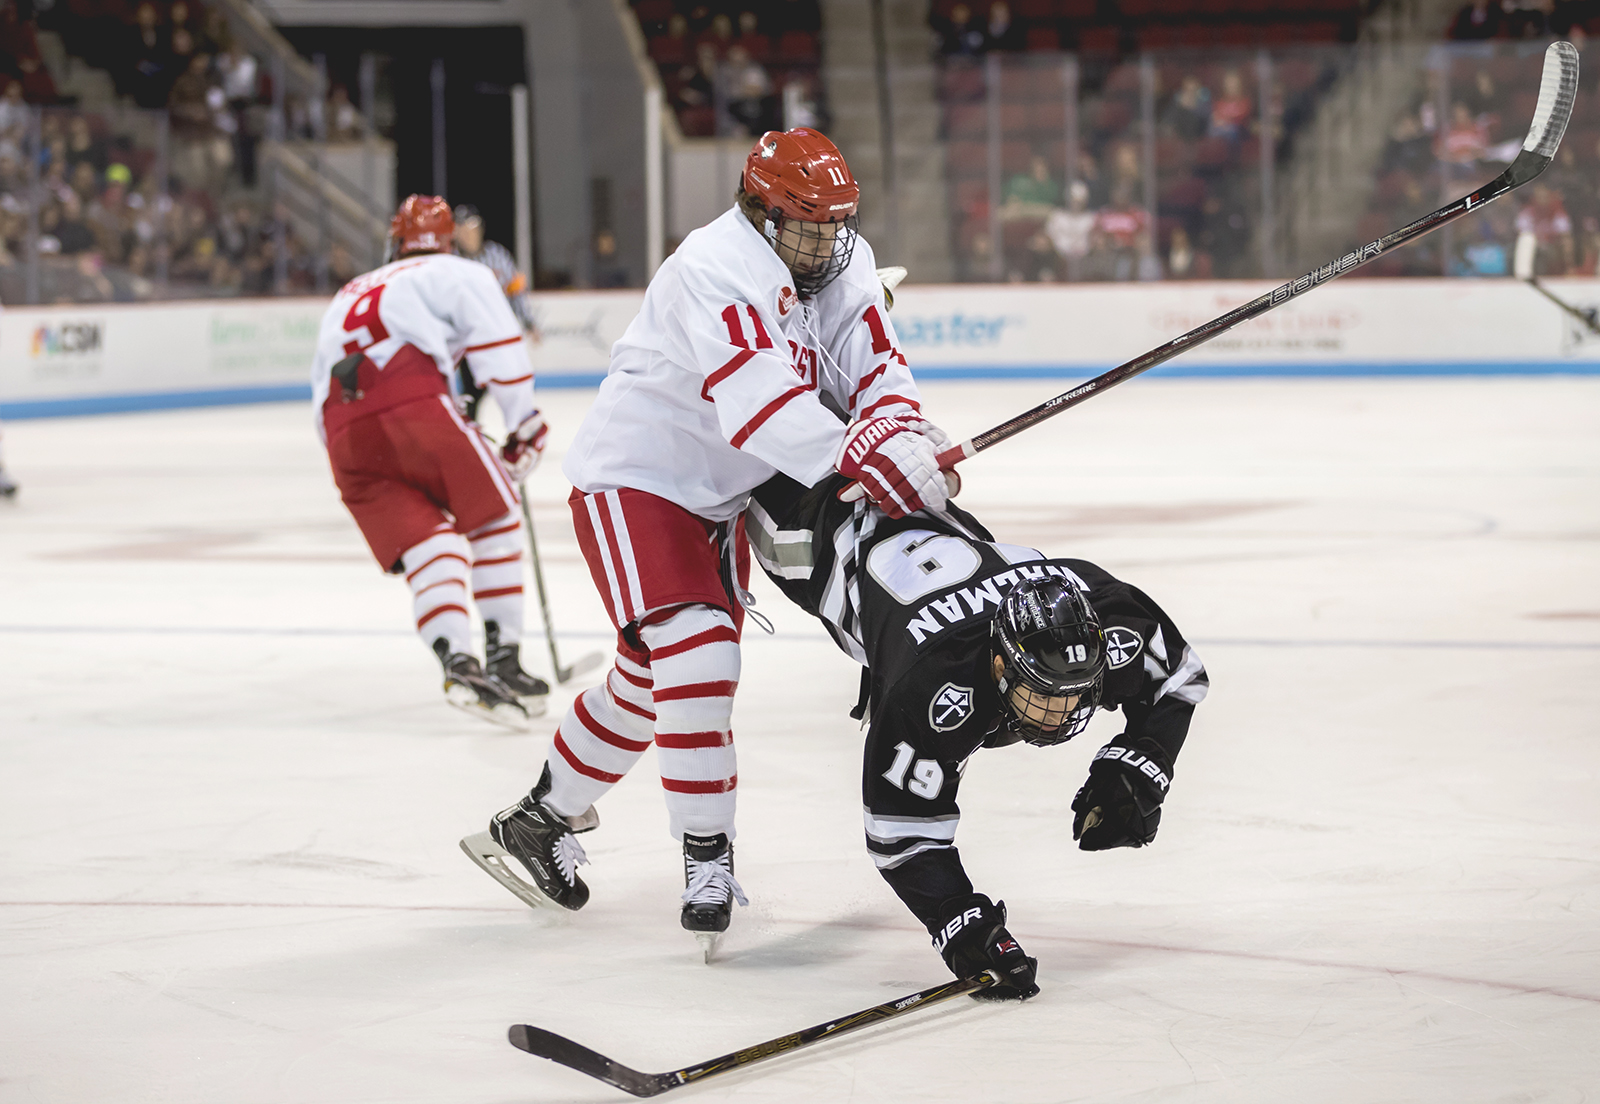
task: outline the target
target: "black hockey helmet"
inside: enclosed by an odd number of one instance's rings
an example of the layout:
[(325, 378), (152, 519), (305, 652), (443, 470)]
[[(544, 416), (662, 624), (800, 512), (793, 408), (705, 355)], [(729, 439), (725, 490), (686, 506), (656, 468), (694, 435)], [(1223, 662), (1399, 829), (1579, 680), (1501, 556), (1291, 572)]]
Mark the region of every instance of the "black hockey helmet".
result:
[[(1099, 620), (1079, 586), (1065, 579), (1051, 576), (1019, 583), (1008, 592), (992, 620), (991, 630), (995, 653), (1002, 665), (997, 681), (1009, 726), (1020, 733), (1028, 743), (1044, 746), (1065, 742), (1083, 731), (1098, 704), (1104, 677), (1105, 639)], [(1076, 696), (1079, 702), (1071, 711), (1042, 699), (1061, 699)]]

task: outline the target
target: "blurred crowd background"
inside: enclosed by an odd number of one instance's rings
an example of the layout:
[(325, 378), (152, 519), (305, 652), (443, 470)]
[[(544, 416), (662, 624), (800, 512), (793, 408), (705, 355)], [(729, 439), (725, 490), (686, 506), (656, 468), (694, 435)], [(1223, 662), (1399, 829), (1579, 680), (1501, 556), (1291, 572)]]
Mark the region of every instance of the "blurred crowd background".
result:
[[(925, 26), (946, 198), (942, 225), (914, 227), (915, 234), (948, 234), (958, 280), (1053, 282), (1296, 276), (1292, 220), (1307, 183), (1304, 150), (1327, 99), (1360, 64), (1422, 74), (1365, 127), (1379, 143), (1375, 170), (1343, 200), (1338, 231), (1350, 246), (1394, 230), (1495, 175), (1514, 155), (1532, 115), (1541, 51), (1552, 35), (1569, 37), (1597, 65), (1587, 33), (1600, 30), (1600, 0), (1475, 0), (1444, 20), (1429, 39), (1390, 46), (1377, 61), (1361, 30), (1381, 5), (1370, 0), (1000, 0), (932, 1)], [(311, 148), (310, 161), (332, 164), (339, 148), (374, 150), (401, 98), (381, 83), (320, 78), (318, 96), (293, 85), (281, 60), (251, 48), (222, 0), (5, 0), (0, 13), (0, 299), (8, 304), (310, 293), (330, 290), (376, 260), (284, 192), (282, 172), (265, 170), (267, 148)], [(828, 102), (829, 7), (814, 0), (749, 0), (734, 4), (632, 0), (640, 42), (684, 140), (744, 140), (772, 127), (829, 126), (840, 105)], [(1571, 130), (1551, 171), (1527, 192), (1368, 267), (1372, 276), (1505, 276), (1518, 234), (1536, 237), (1540, 274), (1595, 274), (1600, 254), (1600, 109), (1588, 79)], [(353, 220), (381, 220), (388, 202), (351, 183), (342, 210)], [(537, 273), (542, 287), (572, 282), (569, 275)]]

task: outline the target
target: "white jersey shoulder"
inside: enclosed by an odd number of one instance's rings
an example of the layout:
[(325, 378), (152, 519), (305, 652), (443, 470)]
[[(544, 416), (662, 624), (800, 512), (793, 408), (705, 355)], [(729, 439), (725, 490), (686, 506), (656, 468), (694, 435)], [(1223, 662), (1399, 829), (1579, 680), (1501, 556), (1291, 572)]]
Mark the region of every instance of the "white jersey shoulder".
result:
[(521, 330), (492, 271), (479, 263), (449, 254), (425, 254), (401, 259), (351, 280), (336, 293), (322, 320), (312, 372), (314, 410), (319, 410), (327, 394), (332, 366), (345, 357), (360, 351), (381, 369), (398, 350), (409, 344), (431, 357), (446, 376), (461, 357), (471, 350), (520, 341)]

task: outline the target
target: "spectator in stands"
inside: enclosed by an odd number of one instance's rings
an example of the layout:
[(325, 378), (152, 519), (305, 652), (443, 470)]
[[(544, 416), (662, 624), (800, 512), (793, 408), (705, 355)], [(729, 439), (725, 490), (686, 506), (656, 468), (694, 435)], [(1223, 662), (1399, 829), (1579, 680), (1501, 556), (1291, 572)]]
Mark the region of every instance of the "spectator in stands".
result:
[(1098, 212), (1095, 229), (1110, 259), (1109, 279), (1121, 281), (1145, 278), (1140, 265), (1141, 253), (1149, 253), (1150, 216), (1147, 210), (1133, 201), (1132, 189), (1125, 185), (1118, 185), (1108, 206)]
[(22, 13), (14, 0), (8, 0), (0, 9), (0, 61), (11, 76), (23, 85), (25, 97), (29, 102), (44, 104), (54, 103), (57, 97), (54, 83), (49, 71), (44, 65), (37, 41), (37, 27), (32, 12)]
[(190, 25), (188, 4), (183, 0), (174, 0), (168, 12), (169, 26), (167, 32), (168, 51), (172, 59), (172, 68), (175, 73), (180, 73), (187, 69), (190, 61), (196, 54), (203, 52)]
[(737, 44), (743, 48), (749, 56), (762, 63), (769, 61), (772, 48), (770, 36), (761, 32), (759, 18), (754, 11), (744, 10), (739, 13), (738, 21), (739, 33)]
[(233, 134), (235, 161), (244, 187), (253, 188), (256, 181), (256, 147), (261, 133), (258, 113), (255, 109), (259, 95), (259, 73), (257, 60), (236, 40), (230, 40), (214, 62), (227, 107), (234, 121)]
[(751, 58), (742, 45), (734, 44), (729, 47), (721, 75), (724, 85), (728, 113), (741, 126), (748, 136), (754, 137), (780, 126), (777, 97), (773, 95), (772, 83), (765, 68)]
[(1537, 274), (1557, 276), (1567, 274), (1575, 261), (1572, 237), (1572, 225), (1561, 196), (1545, 184), (1536, 182), (1532, 187), (1532, 196), (1516, 216), (1515, 228), (1519, 235), (1531, 234), (1537, 242), (1536, 267)]
[(57, 203), (58, 217), (54, 220), (53, 233), (59, 245), (59, 252), (64, 255), (74, 255), (93, 250), (96, 245), (95, 235), (84, 218), (83, 203), (77, 193), (69, 190)]
[(1069, 202), (1066, 208), (1054, 208), (1046, 219), (1043, 230), (1058, 256), (1064, 262), (1067, 279), (1080, 279), (1083, 260), (1090, 251), (1092, 234), (1097, 220), (1097, 212), (1089, 209), (1090, 192), (1086, 183), (1081, 180), (1074, 180), (1069, 187)]
[(984, 46), (988, 50), (1020, 50), (1023, 46), (1023, 28), (1013, 21), (1009, 3), (1004, 0), (994, 0), (989, 9)]
[(971, 56), (981, 54), (987, 45), (985, 33), (972, 25), (972, 10), (966, 3), (957, 3), (952, 7), (948, 18), (939, 32), (941, 53), (952, 56)]
[(360, 140), (364, 130), (362, 118), (349, 98), (348, 88), (341, 84), (334, 84), (331, 89), (325, 111), (327, 129), (325, 138), (331, 142), (352, 142)]
[(125, 67), (122, 84), (140, 108), (154, 109), (165, 107), (175, 77), (170, 52), (161, 28), (159, 14), (154, 3), (144, 0), (136, 10), (134, 27), (130, 30), (126, 45), (118, 52)]
[(1195, 140), (1204, 135), (1211, 125), (1212, 113), (1211, 94), (1196, 74), (1190, 73), (1184, 76), (1166, 111), (1164, 121), (1174, 135), (1187, 140)]
[(1487, 116), (1474, 117), (1465, 103), (1458, 101), (1452, 104), (1450, 120), (1441, 140), (1440, 158), (1455, 169), (1455, 175), (1459, 178), (1475, 177), (1478, 172), (1478, 164), (1488, 152), (1489, 138), (1489, 121)]
[(225, 107), (220, 88), (214, 85), (209, 74), (209, 57), (198, 53), (190, 61), (187, 69), (173, 85), (169, 101), (173, 144), (172, 159), (172, 174), (190, 186), (210, 191), (218, 190), (232, 162), (232, 138), (217, 127), (217, 117)]
[(1452, 23), (1449, 34), (1451, 38), (1461, 40), (1482, 40), (1497, 37), (1502, 26), (1501, 0), (1474, 0), (1459, 11)]
[(1251, 97), (1246, 94), (1242, 76), (1238, 69), (1228, 69), (1223, 73), (1221, 93), (1212, 104), (1209, 132), (1212, 136), (1226, 138), (1232, 143), (1242, 139), (1247, 132), (1254, 112), (1254, 105)]
[(1173, 227), (1169, 244), (1167, 274), (1169, 278), (1177, 280), (1211, 278), (1211, 259), (1209, 255), (1197, 252), (1194, 248), (1186, 228), (1180, 225)]
[(1029, 170), (1015, 174), (1006, 182), (1000, 212), (1001, 221), (1024, 219), (1045, 219), (1061, 202), (1061, 188), (1050, 172), (1049, 163), (1043, 155), (1036, 153), (1030, 158)]
[(20, 149), (25, 139), (31, 116), (24, 99), (24, 90), (21, 81), (8, 77), (0, 77), (0, 141), (8, 142)]

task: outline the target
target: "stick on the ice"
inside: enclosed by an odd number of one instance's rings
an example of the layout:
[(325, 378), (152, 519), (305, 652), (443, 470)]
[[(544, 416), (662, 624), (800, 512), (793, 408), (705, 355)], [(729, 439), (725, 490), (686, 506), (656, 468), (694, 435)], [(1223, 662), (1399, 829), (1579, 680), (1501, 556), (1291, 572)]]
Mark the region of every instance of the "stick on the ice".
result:
[(1537, 244), (1535, 235), (1526, 232), (1518, 235), (1514, 252), (1513, 275), (1530, 286), (1548, 299), (1559, 308), (1583, 324), (1591, 333), (1600, 334), (1600, 311), (1594, 308), (1582, 309), (1566, 302), (1541, 285), (1534, 274), (1534, 267)]
[(1447, 224), (1532, 181), (1547, 168), (1555, 154), (1571, 116), (1578, 84), (1579, 53), (1571, 43), (1559, 40), (1547, 48), (1535, 114), (1521, 150), (1511, 165), (1488, 185), (1448, 205), (1178, 337), (938, 455), (941, 468), (947, 469), (1026, 429), (1279, 306), (1328, 281), (1351, 272), (1382, 255)]
[(564, 667), (560, 664), (551, 611), (546, 589), (535, 531), (524, 483), (519, 488), (522, 511), (527, 533), (534, 579), (543, 619), (544, 629), (552, 666), (552, 673), (558, 684), (564, 684), (576, 675), (592, 669), (603, 662), (604, 657), (598, 652), (586, 654), (570, 666)]
[(608, 1083), (636, 1097), (648, 1097), (734, 1070), (964, 994), (994, 985), (1001, 979), (991, 970), (977, 977), (953, 981), (706, 1061), (664, 1073), (648, 1073), (635, 1070), (564, 1037), (531, 1025), (512, 1025), (508, 1031), (510, 1042), (521, 1050), (548, 1059)]

